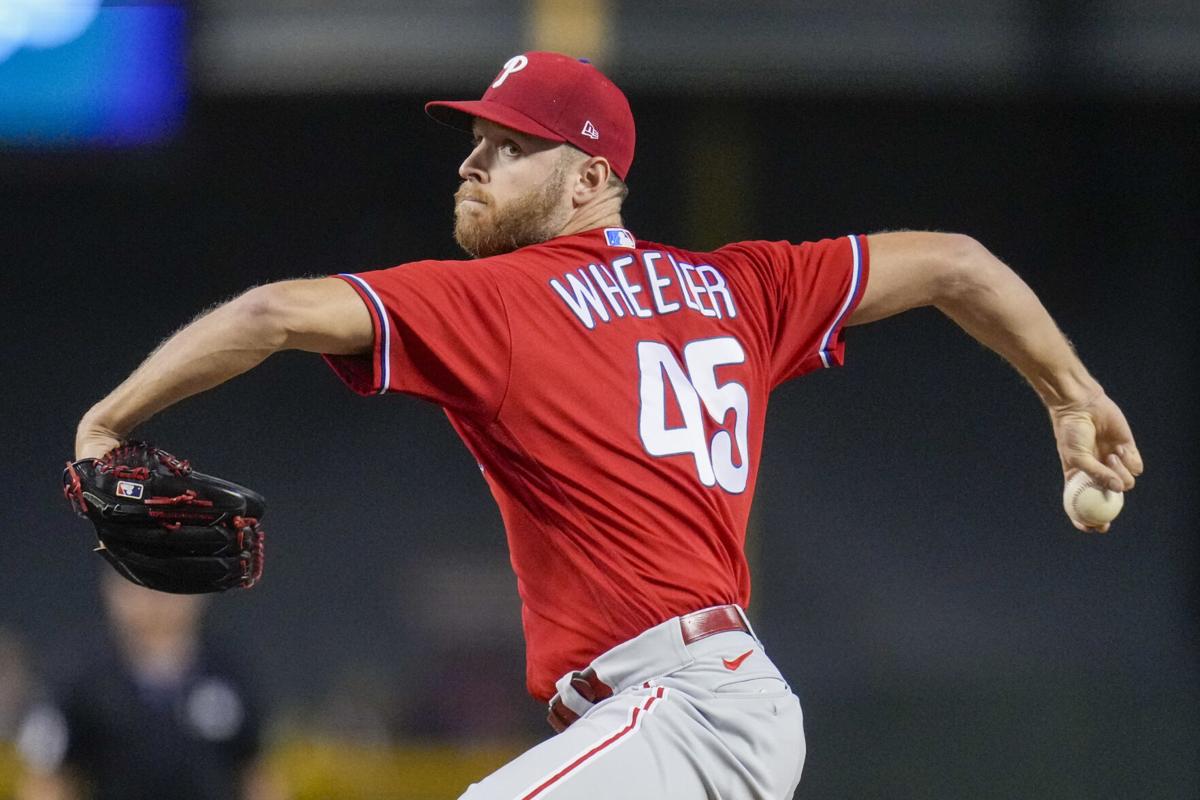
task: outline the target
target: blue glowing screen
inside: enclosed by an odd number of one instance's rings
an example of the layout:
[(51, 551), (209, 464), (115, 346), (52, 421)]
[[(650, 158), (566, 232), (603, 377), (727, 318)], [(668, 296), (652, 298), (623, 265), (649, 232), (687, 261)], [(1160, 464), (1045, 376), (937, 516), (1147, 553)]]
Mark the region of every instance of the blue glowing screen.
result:
[(186, 104), (186, 33), (184, 9), (172, 3), (142, 3), (126, 5), (103, 5), (97, 0), (0, 0), (0, 141), (7, 145), (47, 146), (76, 145), (122, 146), (158, 142), (170, 136), (181, 124)]

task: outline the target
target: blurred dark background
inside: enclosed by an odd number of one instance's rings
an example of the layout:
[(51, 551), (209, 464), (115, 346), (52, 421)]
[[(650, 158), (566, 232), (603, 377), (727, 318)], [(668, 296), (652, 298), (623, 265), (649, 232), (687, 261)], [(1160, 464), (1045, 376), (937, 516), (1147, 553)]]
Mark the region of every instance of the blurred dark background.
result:
[[(455, 171), (468, 142), (423, 117), (424, 99), (476, 95), (507, 56), (536, 45), (592, 54), (631, 97), (639, 135), (625, 222), (639, 236), (701, 249), (739, 238), (807, 239), (912, 227), (972, 234), (1025, 277), (1131, 422), (1148, 467), (1110, 535), (1080, 535), (1061, 512), (1061, 477), (1046, 414), (1019, 376), (934, 311), (920, 310), (849, 332), (846, 368), (788, 383), (773, 397), (750, 548), (756, 572), (752, 619), (804, 703), (810, 752), (798, 798), (1200, 798), (1196, 400), (1200, 289), (1200, 13), (1186, 3), (975, 3), (968, 7), (866, 4), (858, 16), (821, 4), (750, 3), (738, 11), (711, 3), (348, 4), (336, 15), (319, 5), (202, 3), (186, 13), (182, 112), (144, 143), (13, 135), (0, 153), (4, 467), (10, 514), (0, 572), (0, 628), (23, 644), (42, 682), (70, 669), (102, 636), (89, 531), (60, 498), (58, 476), (80, 415), (135, 367), (153, 346), (201, 310), (260, 282), (459, 256), (450, 234)], [(282, 737), (324, 735), (366, 742), (530, 743), (542, 736), (542, 709), (524, 694), (518, 606), (498, 516), (476, 466), (436, 408), (404, 397), (353, 397), (313, 355), (282, 354), (249, 375), (160, 415), (142, 433), (204, 469), (257, 487), (269, 498), (267, 577), (254, 591), (216, 598), (208, 631), (254, 669)]]

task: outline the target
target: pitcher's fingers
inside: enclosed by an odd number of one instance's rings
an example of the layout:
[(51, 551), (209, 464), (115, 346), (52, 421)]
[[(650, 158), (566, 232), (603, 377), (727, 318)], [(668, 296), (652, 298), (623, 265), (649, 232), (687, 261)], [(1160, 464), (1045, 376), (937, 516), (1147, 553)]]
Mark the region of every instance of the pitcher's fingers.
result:
[(1106, 523), (1101, 526), (1090, 526), (1069, 517), (1072, 524), (1079, 531), (1087, 533), (1107, 533), (1110, 527), (1110, 523)]
[(1119, 445), (1115, 450), (1131, 473), (1135, 476), (1141, 475), (1144, 470), (1144, 464), (1139, 450), (1131, 438), (1126, 444)]
[(1122, 487), (1121, 491), (1128, 491), (1134, 488), (1135, 482), (1134, 476), (1118, 454), (1114, 453), (1108, 455), (1104, 462), (1122, 479)]
[(1066, 476), (1068, 480), (1075, 470), (1086, 472), (1094, 481), (1115, 491), (1123, 491), (1123, 479), (1111, 468), (1107, 466), (1089, 453), (1072, 453)]

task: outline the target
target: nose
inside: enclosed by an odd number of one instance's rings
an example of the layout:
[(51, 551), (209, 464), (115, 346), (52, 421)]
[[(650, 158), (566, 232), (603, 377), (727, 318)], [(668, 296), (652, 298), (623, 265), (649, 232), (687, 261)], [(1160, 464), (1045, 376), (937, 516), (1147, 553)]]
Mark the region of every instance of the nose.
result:
[(480, 183), (486, 183), (487, 177), (487, 173), (483, 166), (482, 155), (484, 147), (484, 142), (479, 142), (463, 161), (460, 165), (458, 172), (459, 176), (464, 180), (473, 180)]

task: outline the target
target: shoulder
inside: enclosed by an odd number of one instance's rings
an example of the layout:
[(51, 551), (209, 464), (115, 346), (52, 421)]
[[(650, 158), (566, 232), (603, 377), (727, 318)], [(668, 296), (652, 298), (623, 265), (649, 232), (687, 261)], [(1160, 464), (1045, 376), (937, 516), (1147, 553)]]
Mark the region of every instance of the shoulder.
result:
[(377, 293), (386, 306), (423, 297), (433, 299), (445, 295), (448, 299), (466, 294), (491, 294), (496, 292), (512, 265), (501, 257), (484, 259), (466, 260), (418, 260), (380, 269), (339, 275), (344, 279), (363, 288), (367, 287)]

